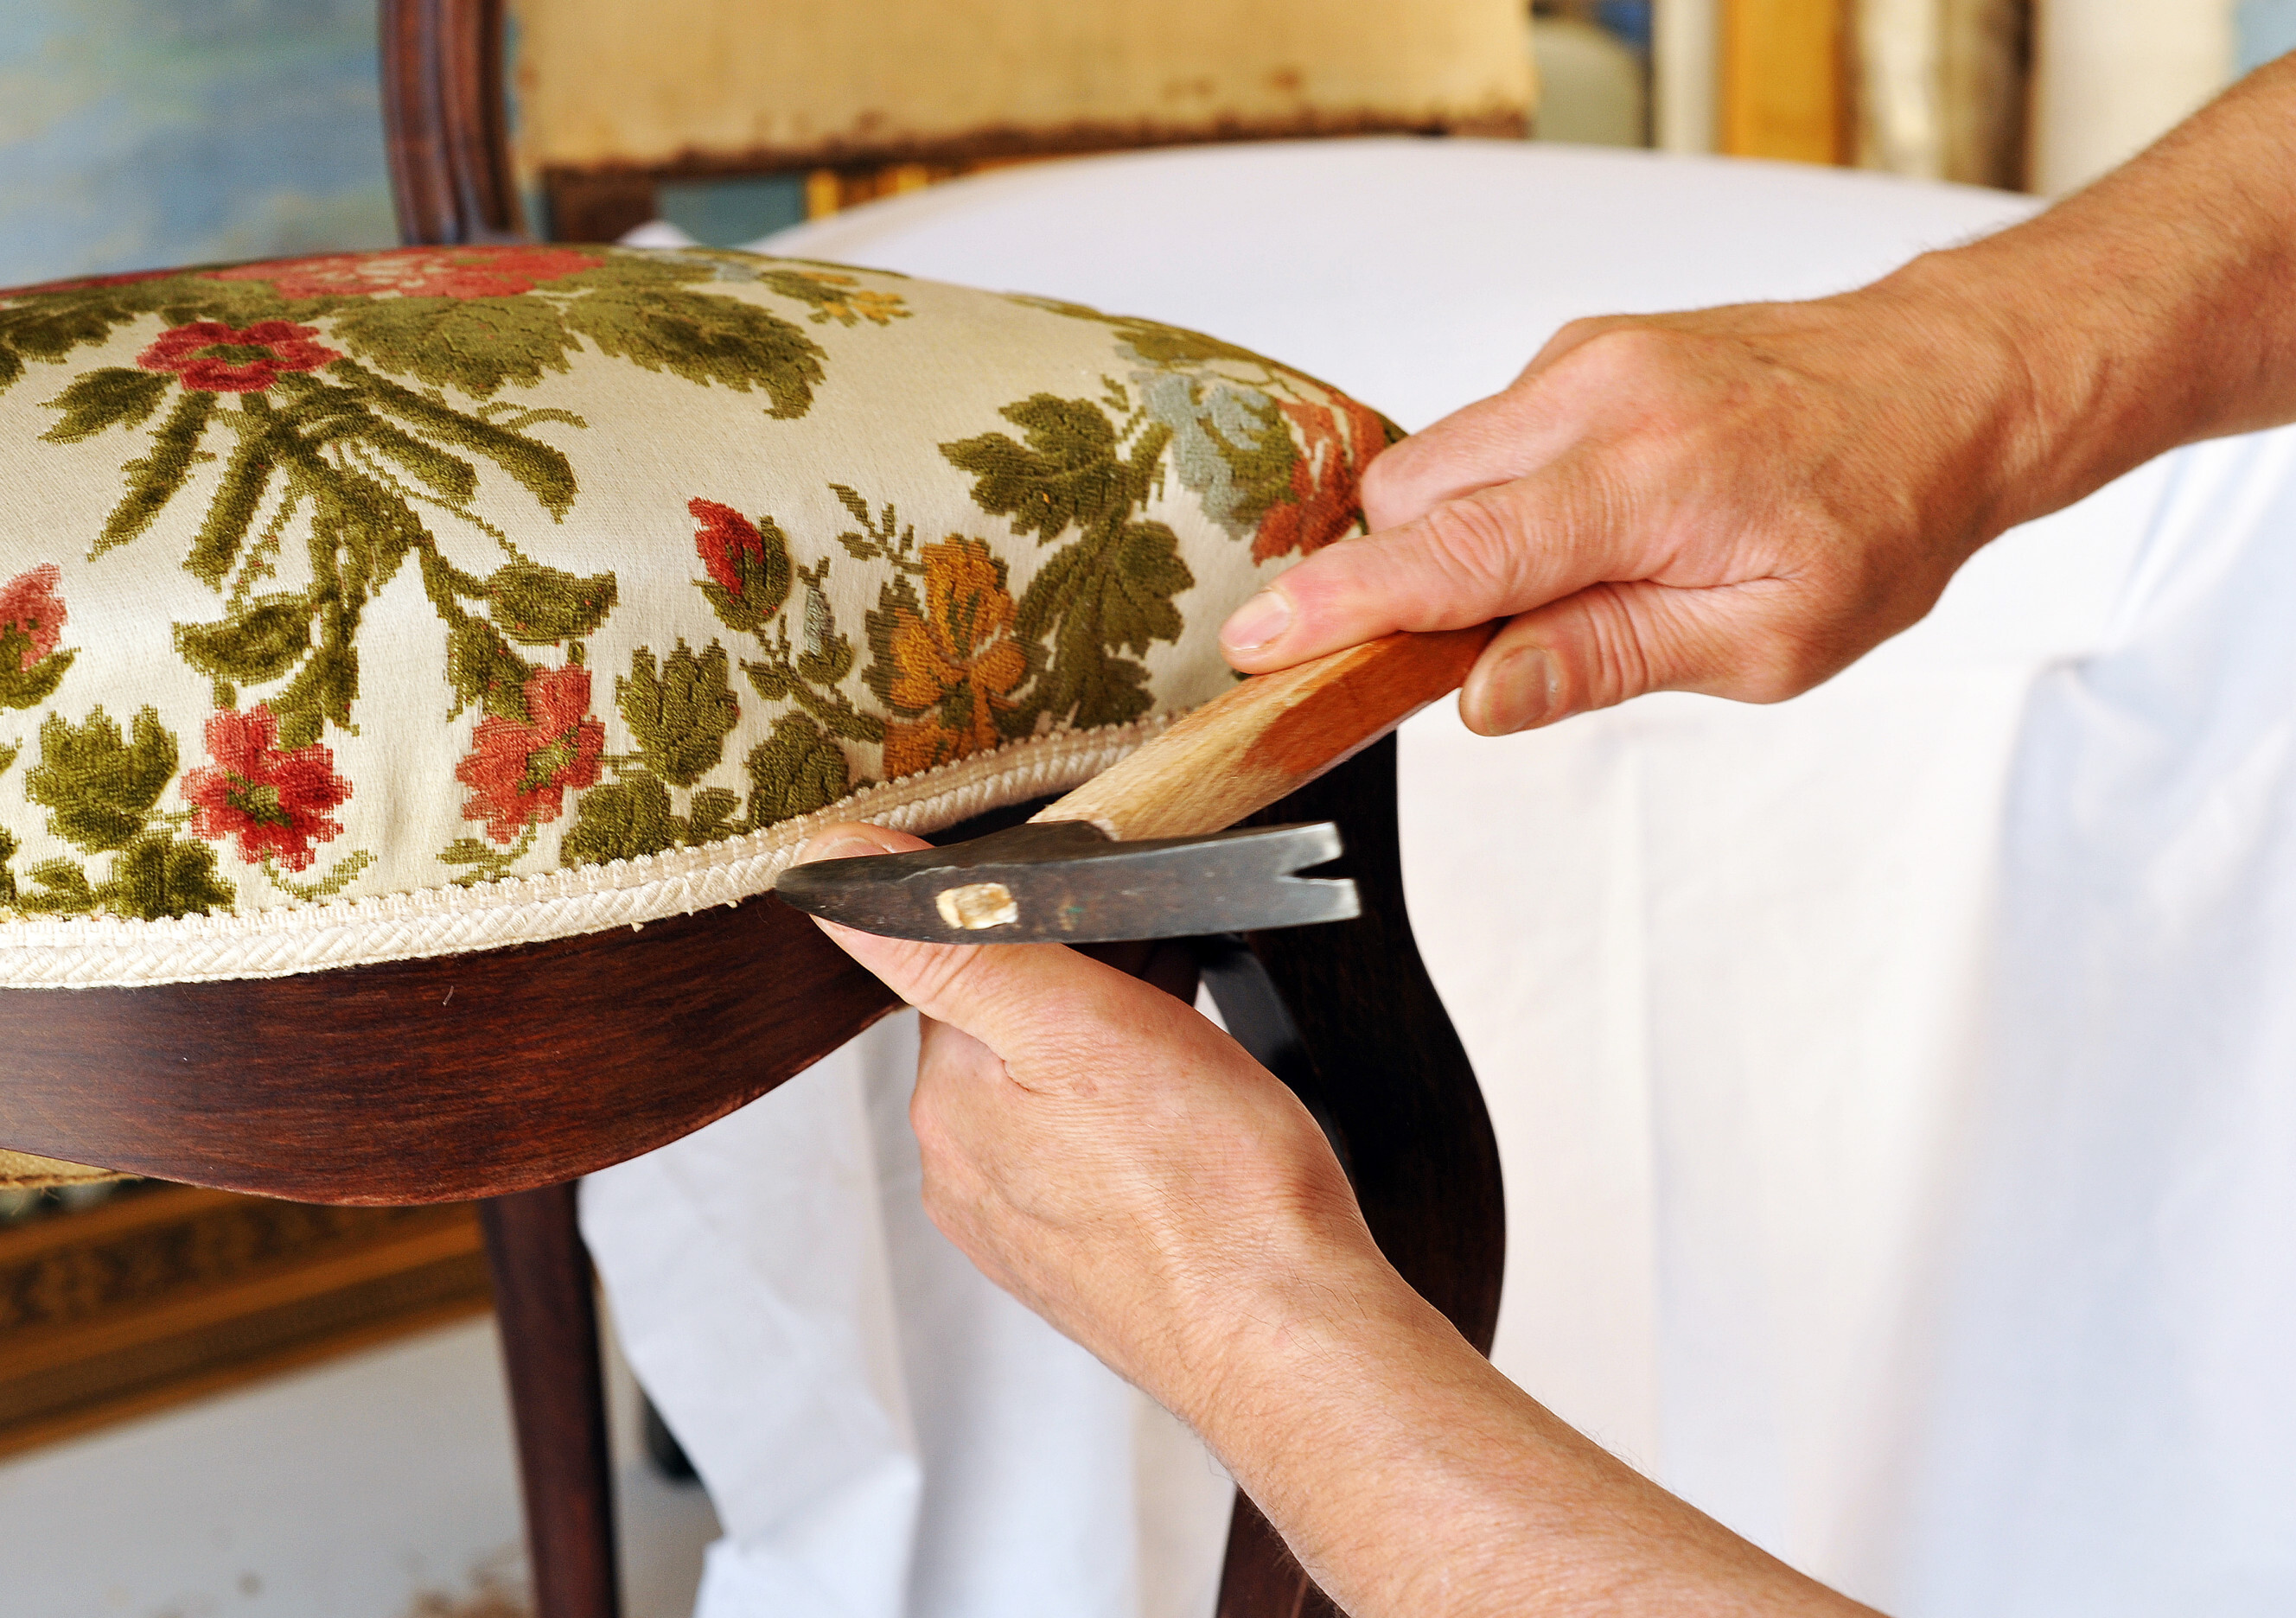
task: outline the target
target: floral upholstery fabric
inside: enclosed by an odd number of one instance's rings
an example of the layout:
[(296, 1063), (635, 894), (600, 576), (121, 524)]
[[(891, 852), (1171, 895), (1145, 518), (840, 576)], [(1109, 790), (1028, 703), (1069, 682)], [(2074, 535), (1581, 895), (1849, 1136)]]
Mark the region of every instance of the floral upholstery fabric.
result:
[(1292, 371), (1208, 337), (1069, 306), (739, 253), (550, 246), (397, 250), (88, 280), (0, 293), (0, 985), (36, 986), (250, 977), (515, 943), (642, 920), (761, 892), (812, 824), (853, 813), (925, 828), (1078, 782), (1231, 681), (1214, 637), (1226, 611), (1297, 555), (1360, 528), (1356, 474), (1388, 436), (1375, 413)]

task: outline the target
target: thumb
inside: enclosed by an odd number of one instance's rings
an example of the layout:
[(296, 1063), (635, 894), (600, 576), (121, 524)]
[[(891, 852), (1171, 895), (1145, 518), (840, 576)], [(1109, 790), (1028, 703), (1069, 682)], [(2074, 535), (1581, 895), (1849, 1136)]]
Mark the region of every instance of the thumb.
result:
[[(1101, 1030), (1160, 1016), (1165, 1006), (1188, 1009), (1160, 991), (1146, 991), (1120, 970), (1057, 944), (943, 944), (881, 936), (816, 918), (816, 925), (838, 946), (925, 1016), (971, 1034), (1012, 1065), (1049, 1056), (1058, 1065)], [(922, 838), (880, 827), (849, 822), (824, 829), (803, 846), (796, 862), (906, 852), (930, 846)]]
[(1752, 702), (1782, 701), (1816, 683), (1850, 660), (1824, 655), (1801, 588), (1790, 578), (1767, 577), (1710, 587), (1671, 586), (1645, 581), (1597, 584), (1512, 619), (1486, 649), (1461, 691), (1460, 713), (1470, 730), (1497, 736), (1532, 728), (1656, 691), (1686, 691)]

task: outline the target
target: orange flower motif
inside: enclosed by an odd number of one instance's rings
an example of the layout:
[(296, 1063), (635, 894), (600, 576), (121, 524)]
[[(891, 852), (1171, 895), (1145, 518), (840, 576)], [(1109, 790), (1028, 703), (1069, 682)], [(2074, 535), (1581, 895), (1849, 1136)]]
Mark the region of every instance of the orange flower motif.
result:
[(1344, 437), (1332, 407), (1288, 400), (1279, 404), (1283, 415), (1301, 429), (1302, 454), (1291, 470), (1291, 497), (1273, 504), (1264, 515), (1254, 538), (1251, 554), (1256, 563), (1296, 552), (1309, 553), (1343, 536), (1360, 513), (1359, 479), (1363, 469), (1385, 445), (1384, 429), (1376, 413), (1349, 398), (1333, 396), (1347, 422)]
[(882, 598), (881, 611), (869, 614), (869, 635), (878, 659), (871, 681), (904, 721), (886, 727), (883, 772), (893, 780), (992, 748), (999, 740), (996, 716), (1016, 707), (1010, 695), (1029, 674), (1028, 653), (1012, 636), (1016, 605), (1004, 586), (1004, 569), (981, 540), (953, 536), (920, 552), (926, 572), (922, 611), (913, 592)]

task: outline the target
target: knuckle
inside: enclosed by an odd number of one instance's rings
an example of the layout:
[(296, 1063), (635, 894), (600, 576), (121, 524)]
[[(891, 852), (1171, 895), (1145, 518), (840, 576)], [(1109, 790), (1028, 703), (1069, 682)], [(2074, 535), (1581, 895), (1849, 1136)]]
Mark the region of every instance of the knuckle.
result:
[(1645, 631), (1626, 592), (1612, 584), (1593, 585), (1582, 596), (1579, 678), (1583, 684), (1577, 707), (1609, 707), (1652, 688), (1652, 661)]
[(1612, 377), (1642, 378), (1672, 370), (1684, 343), (1681, 335), (1665, 328), (1636, 321), (1626, 320), (1606, 323), (1565, 357), (1563, 364), (1576, 370)]
[(1835, 641), (1801, 633), (1787, 633), (1775, 641), (1770, 674), (1773, 684), (1784, 697), (1799, 694), (1833, 676), (1849, 659), (1846, 651)]
[(1775, 596), (1741, 621), (1726, 653), (1726, 666), (1719, 671), (1718, 694), (1757, 705), (1775, 704), (1800, 695), (1830, 677), (1849, 660), (1836, 637), (1824, 632), (1825, 615), (1813, 608), (1805, 589), (1787, 581), (1768, 581), (1765, 593)]
[(1403, 480), (1406, 469), (1405, 457), (1399, 454), (1404, 445), (1396, 445), (1381, 452), (1363, 468), (1358, 479), (1358, 494), (1367, 508), (1387, 504), (1398, 492), (1398, 486)]
[(947, 1183), (945, 1179), (931, 1173), (929, 1166), (921, 1191), (921, 1201), (930, 1222), (945, 1237), (963, 1249), (975, 1245), (972, 1201)]
[(1711, 339), (1649, 322), (1629, 321), (1610, 325), (1563, 356), (1554, 367), (1554, 386), (1570, 398), (1573, 409), (1583, 415), (1599, 412), (1603, 419), (1619, 427), (1637, 427), (1667, 437), (1701, 434), (1720, 414), (1715, 395), (1730, 369), (1715, 353)]
[[(1424, 473), (1428, 458), (1412, 452), (1409, 439), (1382, 453), (1360, 474), (1357, 495), (1366, 532), (1374, 534), (1396, 528), (1420, 514), (1427, 497)], [(1439, 458), (1431, 463), (1439, 469)]]
[(1759, 705), (1775, 704), (1796, 697), (1820, 682), (1826, 674), (1800, 646), (1788, 643), (1756, 648), (1736, 672), (1731, 694), (1742, 701)]
[(917, 943), (906, 944), (902, 980), (908, 985), (911, 1002), (939, 1020), (963, 1023), (964, 1011), (980, 1003), (992, 988), (994, 968), (982, 947)]
[(1414, 548), (1437, 583), (1454, 589), (1482, 585), (1508, 571), (1507, 559), (1517, 540), (1508, 513), (1497, 503), (1469, 495), (1445, 501), (1431, 508), (1420, 521)]
[(1632, 317), (1617, 315), (1576, 317), (1559, 327), (1514, 384), (1518, 388), (1534, 384), (1540, 372), (1610, 331), (1628, 323)]
[(1554, 340), (1560, 345), (1579, 347), (1594, 338), (1620, 326), (1628, 317), (1614, 315), (1595, 315), (1572, 318), (1557, 331)]
[(1289, 599), (1296, 611), (1309, 612), (1335, 603), (1358, 590), (1365, 579), (1377, 576), (1377, 563), (1372, 560), (1382, 543), (1352, 535), (1332, 543), (1309, 555), (1280, 576), (1281, 592)]
[(1835, 637), (1789, 629), (1772, 637), (1763, 649), (1748, 700), (1761, 703), (1783, 701), (1800, 694), (1825, 682), (1852, 660), (1855, 652)]
[(953, 1133), (929, 1064), (925, 1064), (909, 1105), (908, 1118), (924, 1156), (929, 1163), (941, 1156), (953, 1143)]

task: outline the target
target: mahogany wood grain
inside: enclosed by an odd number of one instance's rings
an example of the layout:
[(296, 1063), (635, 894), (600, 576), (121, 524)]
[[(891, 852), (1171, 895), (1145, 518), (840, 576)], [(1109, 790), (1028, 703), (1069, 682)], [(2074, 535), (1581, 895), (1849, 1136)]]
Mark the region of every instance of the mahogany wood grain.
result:
[(1419, 955), (1406, 910), (1397, 826), (1396, 741), (1390, 736), (1354, 761), (1254, 818), (1263, 821), (1332, 819), (1341, 826), (1348, 853), (1329, 870), (1356, 880), (1364, 912), (1351, 922), (1250, 935), (1248, 939), (1294, 1018), (1319, 1083), (1303, 1097), (1345, 1140), (1351, 1178), (1373, 1234), (1402, 1276), (1487, 1354), (1496, 1331), (1505, 1241), (1503, 1188), (1496, 1135), (1468, 1057)]
[(896, 998), (830, 945), (808, 917), (766, 899), (631, 928), (517, 948), (261, 980), (88, 990), (0, 990), (0, 1050), (9, 1053), (0, 1095), (0, 1143), (48, 1156), (221, 1188), (328, 1203), (421, 1203), (489, 1196), (563, 1181), (667, 1143), (765, 1093), (896, 1007)]
[(663, 217), (659, 194), (663, 177), (651, 172), (632, 170), (571, 170), (552, 168), (541, 175), (541, 192), (545, 218), (537, 225), (553, 241), (570, 242), (611, 242), (635, 227)]
[(379, 20), (385, 143), (401, 238), (409, 244), (454, 244), (515, 239), (519, 225), (517, 195), (509, 159), (503, 52), (504, 30), (501, 0), (381, 0)]
[(537, 1618), (619, 1618), (609, 1443), (590, 1263), (576, 1222), (576, 1188), (570, 1183), (496, 1197), (480, 1205), (516, 1432)]
[(1247, 681), (1188, 715), (1142, 748), (1041, 812), (1038, 821), (1086, 821), (1119, 840), (1197, 835), (1223, 829), (1315, 780), (1387, 734), (1423, 707), (1457, 689), (1497, 626), (1423, 634), (1397, 633)]

